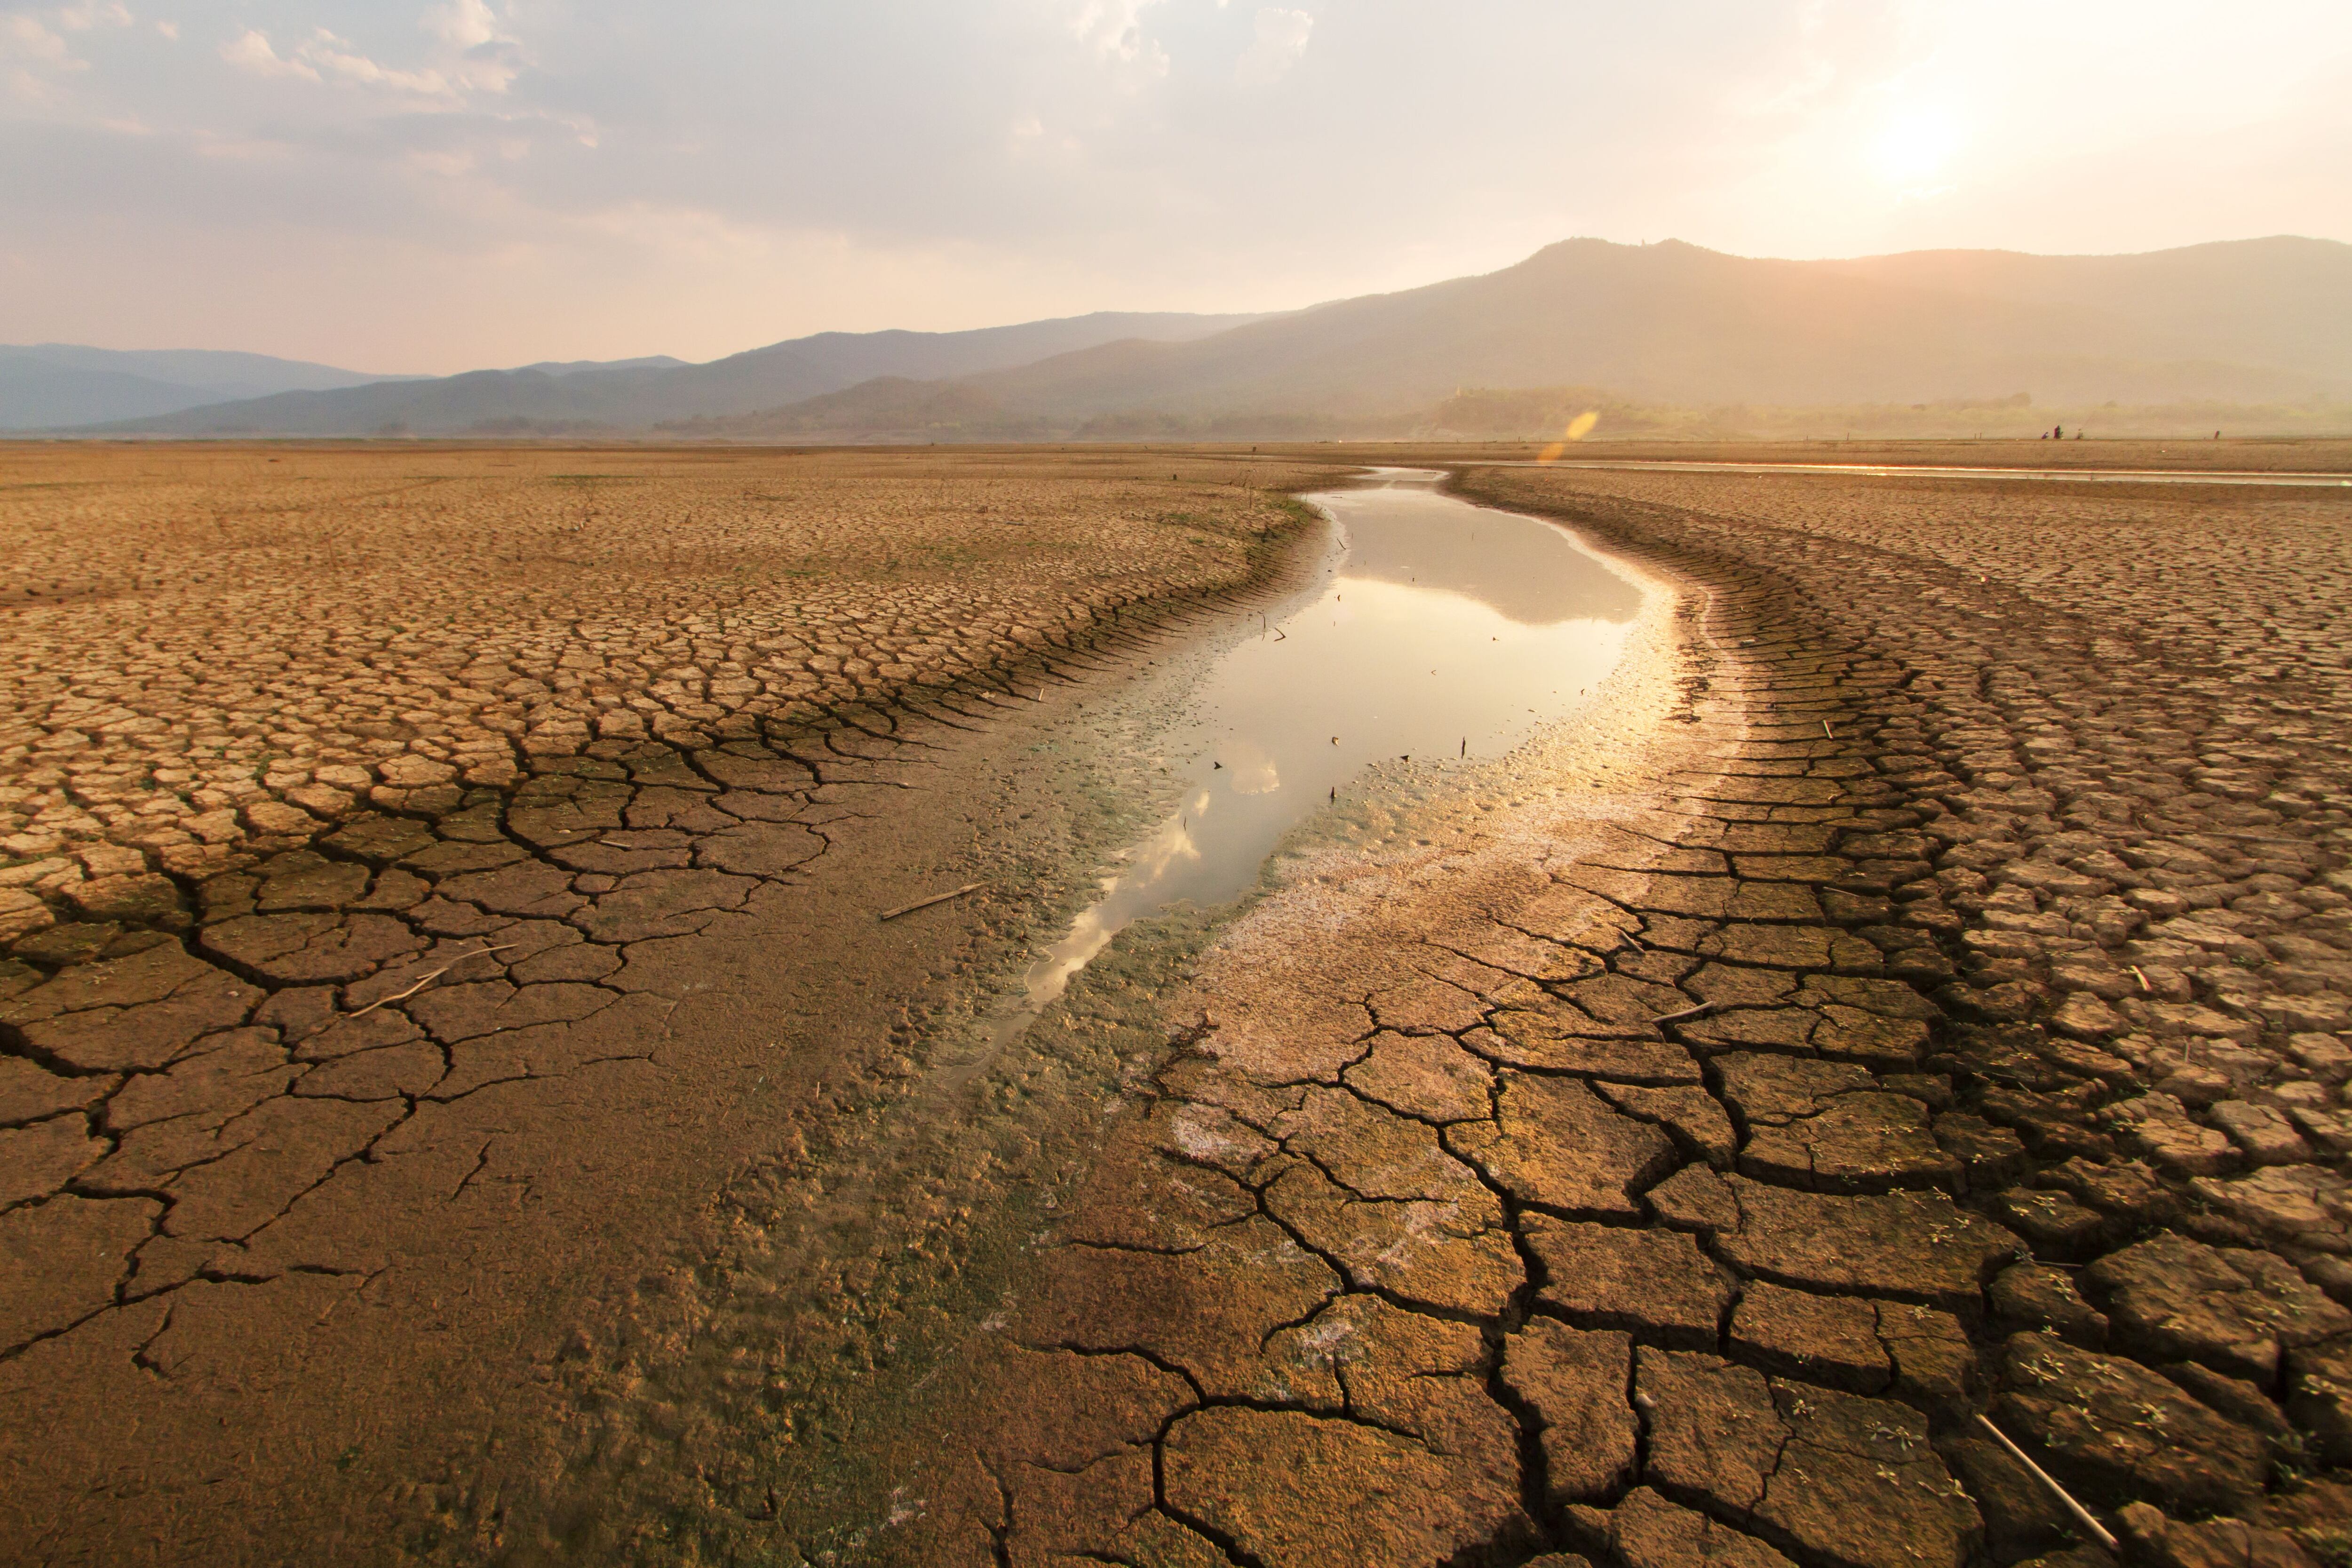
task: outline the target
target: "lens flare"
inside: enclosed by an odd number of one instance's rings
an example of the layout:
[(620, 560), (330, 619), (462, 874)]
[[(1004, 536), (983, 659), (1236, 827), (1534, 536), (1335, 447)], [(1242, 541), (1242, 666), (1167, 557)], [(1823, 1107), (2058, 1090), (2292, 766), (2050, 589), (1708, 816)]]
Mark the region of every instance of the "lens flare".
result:
[(1547, 445), (1539, 453), (1538, 460), (1545, 463), (1555, 461), (1563, 455), (1568, 445), (1583, 439), (1596, 426), (1600, 416), (1597, 410), (1587, 410), (1574, 417), (1564, 429), (1562, 440)]

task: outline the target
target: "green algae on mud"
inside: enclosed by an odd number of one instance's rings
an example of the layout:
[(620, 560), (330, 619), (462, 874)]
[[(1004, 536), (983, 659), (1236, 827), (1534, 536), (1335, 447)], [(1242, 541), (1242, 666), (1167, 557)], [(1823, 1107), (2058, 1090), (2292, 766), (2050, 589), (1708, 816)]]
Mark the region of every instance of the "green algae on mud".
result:
[(1168, 1016), (1160, 999), (1178, 987), (1223, 921), (1212, 915), (1187, 910), (1136, 924), (1080, 973), (989, 1077), (974, 1128), (991, 1140), (994, 1166), (1006, 1178), (988, 1194), (991, 1203), (966, 1232), (953, 1268), (916, 1267), (906, 1280), (905, 1321), (921, 1324), (900, 1359), (868, 1381), (837, 1387), (842, 1434), (822, 1451), (796, 1453), (780, 1470), (803, 1504), (799, 1550), (814, 1562), (829, 1550), (890, 1562), (889, 1527), (924, 1501), (908, 1491), (907, 1479), (939, 1460), (938, 1437), (967, 1422), (985, 1383), (963, 1351), (974, 1337), (997, 1334), (1028, 1269), (1034, 1247), (1097, 1150), (1101, 1131), (1144, 1080), (1181, 1045), (1181, 1021)]

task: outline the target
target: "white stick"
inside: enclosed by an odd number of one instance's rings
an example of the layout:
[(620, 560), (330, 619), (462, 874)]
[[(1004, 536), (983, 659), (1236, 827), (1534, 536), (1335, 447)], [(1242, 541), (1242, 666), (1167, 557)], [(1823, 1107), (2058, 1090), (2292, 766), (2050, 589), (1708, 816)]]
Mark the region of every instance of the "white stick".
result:
[(2091, 1533), (2094, 1539), (2108, 1552), (2119, 1552), (2118, 1540), (2053, 1478), (2033, 1461), (1985, 1415), (1979, 1414), (1976, 1419), (1992, 1436), (2056, 1498), (2074, 1518)]
[(354, 1018), (364, 1016), (381, 1006), (404, 1000), (467, 959), (513, 948), (520, 943), (506, 943), (459, 955), (450, 963), (430, 973), (404, 991), (372, 1003), (350, 1016)]
[(906, 914), (979, 890), (984, 884), (973, 883), (883, 912), (879, 917), (880, 921), (887, 921)]

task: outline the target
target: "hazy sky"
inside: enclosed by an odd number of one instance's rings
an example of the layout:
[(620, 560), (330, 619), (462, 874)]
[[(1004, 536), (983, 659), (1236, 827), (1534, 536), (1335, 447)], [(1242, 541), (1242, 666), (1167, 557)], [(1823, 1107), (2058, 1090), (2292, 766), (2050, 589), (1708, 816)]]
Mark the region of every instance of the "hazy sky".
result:
[(2110, 252), (2286, 232), (2352, 238), (2352, 5), (2341, 0), (2179, 5), (2163, 0), (85, 0), (0, 10), (0, 341), (248, 349), (389, 372), (667, 353), (698, 360), (823, 328), (959, 328), (1103, 309), (1266, 310), (1495, 268), (1559, 237), (1680, 238), (1741, 254), (1807, 257), (1949, 246)]

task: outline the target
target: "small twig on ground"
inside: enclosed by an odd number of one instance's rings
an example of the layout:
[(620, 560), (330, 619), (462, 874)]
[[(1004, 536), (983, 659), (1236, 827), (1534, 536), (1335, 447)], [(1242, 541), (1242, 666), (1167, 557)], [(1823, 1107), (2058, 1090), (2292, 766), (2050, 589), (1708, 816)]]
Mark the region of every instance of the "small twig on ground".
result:
[(1979, 1414), (1976, 1420), (2041, 1483), (2092, 1536), (2107, 1552), (2116, 1553), (2120, 1550), (2118, 1540), (2053, 1478), (2034, 1462), (1986, 1416)]
[(1834, 740), (1835, 736), (1828, 721), (1822, 720), (1822, 723), (1826, 737)]
[(2142, 970), (2137, 965), (2128, 966), (2137, 980), (2144, 994), (2152, 994), (2152, 986)]
[(1661, 1025), (1690, 1019), (1710, 1013), (1717, 1009), (1723, 1004), (1709, 1001), (1670, 1014), (1656, 1016), (1649, 1021), (1654, 1025)]
[(427, 974), (402, 992), (382, 998), (351, 1014), (353, 1018), (362, 1016), (381, 1006), (404, 1000), (468, 959), (522, 945), (511, 942), (493, 946), (463, 954)]
[(885, 911), (878, 917), (881, 921), (887, 921), (906, 914), (963, 896), (981, 889), (983, 884), (975, 882)]

